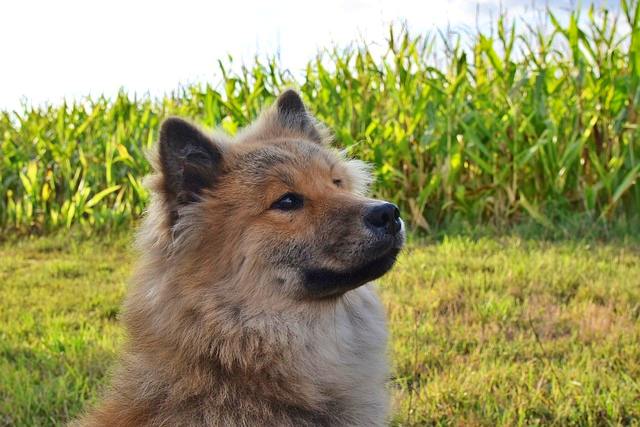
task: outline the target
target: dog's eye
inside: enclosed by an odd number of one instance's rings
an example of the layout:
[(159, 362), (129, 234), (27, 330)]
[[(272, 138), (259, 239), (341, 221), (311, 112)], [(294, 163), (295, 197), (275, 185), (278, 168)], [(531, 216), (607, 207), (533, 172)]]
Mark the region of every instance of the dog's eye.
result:
[(271, 208), (285, 211), (289, 211), (297, 209), (302, 208), (303, 204), (303, 198), (301, 195), (294, 193), (286, 193), (279, 199), (272, 204)]
[(340, 179), (333, 179), (334, 186), (335, 184), (337, 188), (342, 186), (342, 180)]

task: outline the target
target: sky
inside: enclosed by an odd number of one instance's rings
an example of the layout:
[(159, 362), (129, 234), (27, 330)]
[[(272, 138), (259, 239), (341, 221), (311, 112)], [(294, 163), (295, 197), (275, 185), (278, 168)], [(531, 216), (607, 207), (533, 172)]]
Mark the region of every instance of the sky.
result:
[[(478, 26), (485, 29), (501, 10), (506, 10), (510, 17), (532, 21), (547, 4), (562, 13), (576, 6), (573, 0), (415, 0), (326, 0), (313, 2), (281, 0), (221, 1), (183, 0), (178, 1), (120, 0), (101, 1), (87, 0), (7, 0), (0, 2), (0, 109), (16, 109), (24, 102), (34, 105), (58, 104), (63, 101), (104, 94), (111, 97), (121, 88), (131, 93), (161, 96), (183, 85), (196, 82), (218, 82), (217, 61), (231, 55), (235, 63), (250, 62), (254, 56), (278, 55), (282, 65), (296, 74), (321, 48), (346, 45), (357, 40), (383, 44), (391, 23), (404, 23), (415, 34), (446, 28), (471, 32)], [(595, 3), (616, 6), (618, 0), (602, 0)]]

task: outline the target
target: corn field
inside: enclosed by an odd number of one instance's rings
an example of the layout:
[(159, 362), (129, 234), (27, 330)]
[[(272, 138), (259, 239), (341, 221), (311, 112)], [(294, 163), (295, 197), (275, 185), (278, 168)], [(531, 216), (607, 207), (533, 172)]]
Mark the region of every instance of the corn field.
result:
[(143, 213), (148, 195), (140, 180), (150, 169), (143, 153), (155, 142), (160, 121), (169, 115), (185, 116), (209, 128), (221, 128), (232, 134), (249, 122), (287, 86), (298, 87), (313, 113), (334, 131), (336, 146), (372, 164), (377, 178), (372, 193), (400, 205), (409, 224), (415, 229), (429, 230), (452, 222), (512, 224), (528, 218), (550, 228), (565, 217), (575, 214), (606, 223), (639, 221), (640, 189), (636, 184), (640, 171), (640, 134), (637, 109), (640, 102), (640, 7), (629, 0), (622, 0), (619, 15), (592, 7), (584, 17), (575, 12), (563, 23), (548, 11), (548, 25), (535, 27), (500, 16), (492, 33), (454, 38), (440, 34), (419, 35), (391, 27), (384, 52), (377, 54), (365, 44), (326, 50), (310, 61), (300, 77), (282, 68), (277, 59), (261, 60), (239, 68), (221, 60), (218, 72), (220, 83), (187, 86), (160, 99), (133, 96), (122, 92), (112, 99), (101, 97), (53, 106), (33, 107), (26, 104), (18, 111), (0, 111), (0, 230), (16, 232), (48, 231), (79, 224), (93, 230), (128, 225)]

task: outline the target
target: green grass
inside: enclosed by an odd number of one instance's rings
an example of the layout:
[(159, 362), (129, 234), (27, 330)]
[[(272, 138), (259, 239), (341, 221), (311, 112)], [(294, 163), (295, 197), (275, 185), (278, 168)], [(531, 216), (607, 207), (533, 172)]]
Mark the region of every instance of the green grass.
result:
[[(549, 242), (511, 237), (471, 240), (459, 236), (436, 243), (410, 245), (394, 270), (379, 283), (388, 313), (392, 339), (390, 350), (393, 363), (394, 424), (399, 425), (605, 425), (640, 423), (640, 247), (637, 242), (562, 241)], [(7, 241), (0, 245), (0, 425), (59, 425), (78, 413), (85, 401), (95, 398), (123, 337), (116, 317), (134, 257), (125, 238), (91, 239), (63, 235)]]
[(59, 237), (46, 239), (33, 239), (13, 244), (4, 243), (0, 249), (0, 425), (32, 426), (60, 424), (78, 412), (84, 400), (94, 395), (96, 387), (112, 362), (121, 331), (116, 319), (131, 266), (131, 258), (122, 242), (107, 244), (84, 241), (78, 238)]
[(527, 22), (502, 16), (495, 23), (493, 33), (473, 34), (463, 40), (448, 34), (413, 34), (391, 29), (386, 46), (371, 48), (364, 42), (320, 52), (316, 59), (311, 59), (303, 73), (287, 70), (275, 59), (258, 60), (241, 68), (222, 60), (212, 82), (188, 86), (159, 99), (120, 94), (112, 100), (102, 97), (44, 107), (25, 106), (17, 111), (0, 111), (0, 229), (21, 231), (52, 230), (83, 223), (89, 229), (122, 227), (141, 215), (148, 197), (140, 181), (149, 168), (142, 153), (155, 141), (160, 121), (169, 114), (182, 115), (211, 128), (220, 127), (231, 133), (250, 122), (287, 85), (299, 87), (311, 110), (335, 132), (337, 146), (373, 164), (376, 175), (374, 195), (399, 203), (412, 227), (427, 230), (454, 222), (515, 224), (528, 217), (549, 228), (576, 214), (602, 223), (640, 222), (640, 186), (635, 185), (640, 174), (640, 133), (638, 107), (640, 103), (640, 8), (637, 1), (620, 0), (621, 13), (591, 10), (581, 16), (575, 11), (566, 22), (560, 22), (549, 12), (545, 26), (531, 27)]

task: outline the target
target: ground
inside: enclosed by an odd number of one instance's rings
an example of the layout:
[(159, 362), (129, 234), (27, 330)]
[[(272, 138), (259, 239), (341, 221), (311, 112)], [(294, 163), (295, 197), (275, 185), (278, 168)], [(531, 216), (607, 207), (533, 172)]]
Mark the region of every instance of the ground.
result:
[[(479, 239), (453, 238), (427, 244), (412, 242), (393, 271), (378, 282), (388, 313), (392, 340), (389, 348), (394, 371), (390, 384), (394, 398), (393, 425), (515, 425), (550, 424), (605, 425), (640, 423), (640, 245), (623, 241), (603, 243), (574, 241), (550, 242), (504, 237)], [(0, 244), (0, 425), (61, 425), (79, 412), (86, 401), (95, 399), (123, 338), (117, 316), (134, 258), (128, 236), (83, 238), (62, 235), (9, 241)]]

